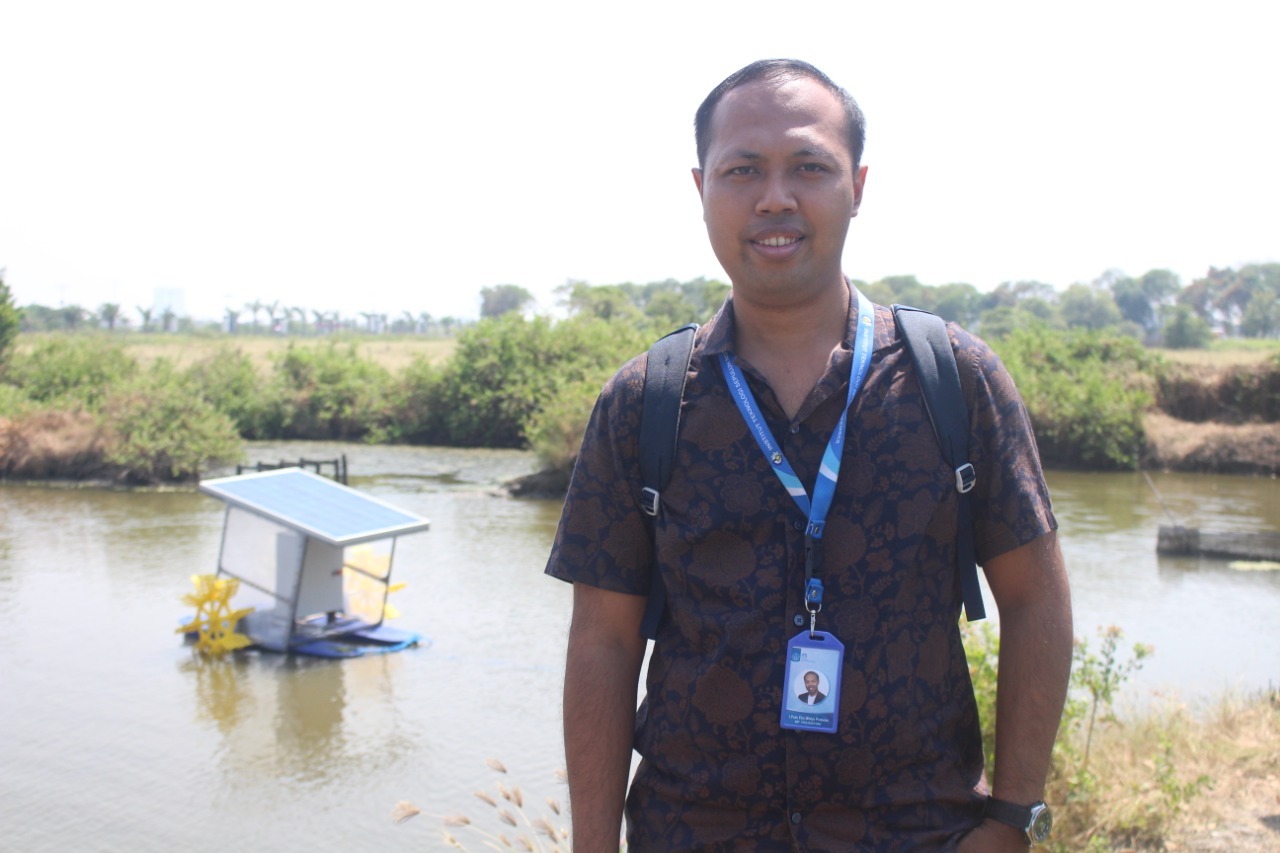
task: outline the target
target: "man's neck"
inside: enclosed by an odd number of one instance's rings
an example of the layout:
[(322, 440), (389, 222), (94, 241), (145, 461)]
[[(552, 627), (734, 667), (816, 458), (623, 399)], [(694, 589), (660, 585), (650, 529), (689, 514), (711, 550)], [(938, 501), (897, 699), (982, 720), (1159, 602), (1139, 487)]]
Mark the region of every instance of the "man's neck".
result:
[(824, 289), (809, 300), (782, 306), (757, 304), (747, 300), (734, 299), (735, 347), (740, 356), (762, 373), (776, 394), (788, 417), (794, 417), (805, 399), (824, 373), (832, 351), (842, 343), (846, 333), (850, 290), (842, 278), (838, 284)]

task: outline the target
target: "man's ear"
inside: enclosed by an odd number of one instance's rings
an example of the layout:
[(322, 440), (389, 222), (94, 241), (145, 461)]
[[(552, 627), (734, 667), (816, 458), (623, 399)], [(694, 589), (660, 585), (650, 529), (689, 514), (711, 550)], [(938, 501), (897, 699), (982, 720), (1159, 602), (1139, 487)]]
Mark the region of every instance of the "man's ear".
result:
[(854, 180), (854, 195), (851, 218), (856, 217), (860, 208), (868, 167), (864, 165), (859, 168)]
[(691, 171), (694, 182), (696, 186), (700, 198), (702, 197), (703, 189), (703, 173), (700, 168), (694, 167)]

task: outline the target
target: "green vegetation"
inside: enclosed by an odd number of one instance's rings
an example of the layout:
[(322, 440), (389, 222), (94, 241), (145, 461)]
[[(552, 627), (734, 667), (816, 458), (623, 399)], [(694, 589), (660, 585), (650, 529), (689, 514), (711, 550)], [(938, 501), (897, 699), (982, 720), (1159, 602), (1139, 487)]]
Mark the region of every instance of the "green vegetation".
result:
[[(50, 411), (70, 416), (38, 423), (60, 423), (99, 450), (100, 466), (72, 466), (128, 481), (192, 480), (203, 465), (239, 454), (229, 435), (245, 439), (331, 439), (533, 449), (547, 470), (566, 478), (597, 393), (610, 374), (663, 333), (684, 323), (709, 319), (729, 289), (722, 281), (697, 280), (597, 286), (571, 281), (557, 291), (569, 316), (559, 320), (524, 315), (530, 294), (514, 284), (484, 289), (485, 318), (470, 326), (410, 313), (390, 324), (384, 315), (362, 314), (369, 334), (356, 337), (329, 315), (255, 301), (239, 335), (206, 331), (202, 337), (129, 333), (118, 303), (104, 303), (95, 314), (73, 306), (55, 310), (30, 305), (20, 312), (24, 328), (59, 326), (79, 332), (25, 332), (12, 347), (13, 308), (0, 279), (0, 416), (28, 431)], [(1039, 281), (1009, 282), (984, 295), (968, 284), (925, 285), (908, 275), (857, 284), (878, 302), (916, 304), (968, 325), (990, 340), (1022, 391), (1046, 465), (1092, 469), (1135, 468), (1145, 452), (1144, 415), (1157, 403), (1176, 418), (1274, 421), (1280, 417), (1280, 343), (1271, 338), (1227, 338), (1275, 357), (1216, 379), (1212, 387), (1185, 364), (1184, 350), (1166, 349), (1167, 357), (1143, 346), (1142, 339), (1180, 346), (1212, 334), (1275, 333), (1262, 306), (1280, 289), (1280, 264), (1219, 271), (1180, 290), (1176, 277), (1158, 269), (1134, 280), (1114, 272), (1060, 294)], [(181, 329), (181, 318), (140, 308), (143, 328)], [(0, 461), (16, 476), (13, 452), (0, 445)], [(96, 423), (101, 434), (86, 438), (85, 417)], [(34, 470), (66, 470), (33, 461)], [(235, 328), (239, 314), (228, 309), (228, 324)], [(95, 457), (81, 447), (76, 458)]]
[[(1055, 746), (1045, 799), (1056, 812), (1051, 850), (1163, 849), (1189, 804), (1217, 782), (1201, 769), (1206, 766), (1223, 766), (1219, 752), (1230, 752), (1236, 734), (1190, 718), (1183, 711), (1149, 711), (1136, 723), (1121, 723), (1114, 705), (1120, 688), (1154, 651), (1138, 643), (1126, 655), (1121, 646), (1123, 635), (1117, 627), (1100, 630), (1096, 648), (1086, 639), (1075, 640), (1070, 690)], [(962, 628), (981, 720), (987, 767), (994, 767), (994, 715), (1000, 639), (995, 629), (985, 622), (976, 626), (965, 623)], [(1244, 708), (1222, 709), (1236, 721), (1241, 714), (1257, 717), (1272, 744), (1280, 740), (1280, 718), (1266, 696)]]
[(1136, 469), (1143, 445), (1143, 414), (1153, 401), (1153, 382), (1162, 362), (1132, 339), (1098, 331), (1053, 331), (1039, 323), (1013, 331), (994, 344), (1018, 386), (1033, 422), (1041, 455), (1046, 466), (1097, 469)]

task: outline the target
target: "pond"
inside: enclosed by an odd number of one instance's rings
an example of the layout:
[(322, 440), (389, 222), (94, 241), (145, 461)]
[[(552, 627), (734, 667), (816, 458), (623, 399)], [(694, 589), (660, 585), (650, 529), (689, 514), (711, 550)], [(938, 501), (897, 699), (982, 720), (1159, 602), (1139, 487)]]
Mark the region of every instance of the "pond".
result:
[[(432, 520), (432, 531), (400, 540), (394, 578), (408, 585), (391, 598), (402, 615), (394, 624), (426, 634), (428, 643), (398, 654), (334, 662), (255, 654), (221, 661), (198, 660), (174, 633), (193, 574), (214, 570), (223, 505), (192, 491), (141, 492), (0, 485), (0, 717), (6, 728), (0, 743), (0, 818), (8, 850), (250, 846), (259, 849), (442, 849), (440, 817), (460, 811), (497, 829), (493, 809), (471, 793), (521, 786), (529, 816), (551, 816), (545, 798), (564, 798), (559, 704), (570, 588), (541, 576), (560, 502), (512, 500), (496, 494), (498, 483), (532, 470), (533, 458), (519, 452), (301, 444), (253, 446), (254, 458), (327, 458), (347, 452), (355, 486)], [(1139, 698), (1174, 693), (1192, 703), (1207, 703), (1227, 690), (1254, 692), (1280, 679), (1280, 572), (1234, 568), (1222, 561), (1156, 558), (1155, 531), (1169, 517), (1210, 529), (1280, 530), (1280, 482), (1272, 479), (1169, 475), (1052, 473), (1050, 481), (1072, 579), (1078, 636), (1112, 624), (1157, 651), (1122, 693)], [(400, 799), (414, 802), (424, 814), (397, 827), (389, 816)], [(503, 777), (485, 764), (499, 758), (511, 772)], [(474, 850), (480, 837), (454, 830)]]

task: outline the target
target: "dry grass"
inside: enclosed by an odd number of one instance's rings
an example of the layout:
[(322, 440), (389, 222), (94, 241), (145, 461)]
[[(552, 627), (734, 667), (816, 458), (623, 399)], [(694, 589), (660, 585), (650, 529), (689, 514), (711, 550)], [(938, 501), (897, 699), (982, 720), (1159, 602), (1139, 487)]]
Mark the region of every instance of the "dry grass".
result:
[[(1091, 816), (1094, 832), (1111, 838), (1111, 845), (1095, 845), (1089, 849), (1144, 851), (1256, 851), (1280, 849), (1280, 708), (1274, 694), (1247, 700), (1225, 700), (1208, 715), (1195, 715), (1176, 705), (1146, 714), (1137, 720), (1105, 727), (1096, 737), (1093, 769), (1102, 781)], [(1082, 849), (1091, 832), (1068, 841), (1068, 849)]]
[[(342, 345), (355, 344), (359, 356), (376, 362), (394, 373), (404, 368), (417, 356), (424, 356), (433, 364), (444, 362), (455, 349), (456, 339), (393, 335), (375, 336), (302, 337), (258, 335), (216, 336), (175, 334), (145, 334), (131, 333), (114, 336), (125, 346), (127, 352), (145, 366), (160, 358), (166, 358), (180, 367), (186, 367), (205, 359), (224, 347), (236, 349), (249, 356), (260, 370), (269, 370), (274, 355), (284, 352), (290, 343), (300, 347), (324, 346), (331, 340), (339, 341)], [(41, 337), (36, 335), (21, 335), (17, 343), (18, 351), (29, 351)]]
[(37, 413), (11, 419), (0, 417), (0, 473), (5, 477), (24, 479), (80, 479), (94, 476), (103, 469), (105, 456), (113, 439), (95, 418), (85, 412), (35, 412)]
[(1201, 471), (1227, 473), (1280, 473), (1280, 425), (1268, 423), (1252, 424), (1193, 423), (1179, 420), (1159, 412), (1149, 412), (1144, 418), (1147, 447), (1144, 454), (1143, 467), (1152, 469)]
[(1250, 345), (1228, 346), (1219, 345), (1209, 349), (1152, 349), (1172, 363), (1218, 368), (1258, 364), (1280, 353), (1280, 341), (1266, 340), (1248, 341)]

